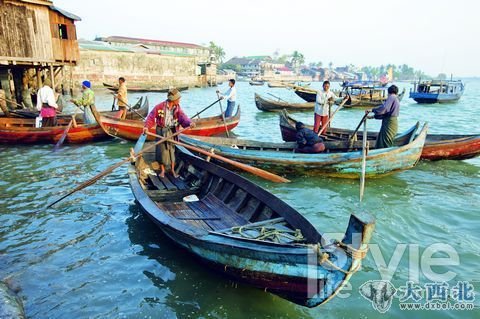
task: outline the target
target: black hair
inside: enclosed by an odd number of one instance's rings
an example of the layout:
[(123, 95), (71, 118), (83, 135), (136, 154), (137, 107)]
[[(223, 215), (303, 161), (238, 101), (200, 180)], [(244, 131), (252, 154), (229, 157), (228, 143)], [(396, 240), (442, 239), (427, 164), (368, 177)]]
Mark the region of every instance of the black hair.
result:
[(125, 82), (125, 78), (123, 77), (119, 77), (119, 80)]
[(235, 79), (231, 79), (228, 81), (235, 85), (236, 82)]
[(327, 80), (325, 80), (322, 85), (322, 88), (325, 84), (329, 84), (330, 86), (330, 82)]
[(304, 124), (303, 123), (299, 121), (300, 122), (296, 122), (296, 126), (295, 124), (296, 130), (300, 130), (300, 129), (304, 128)]
[(399, 89), (398, 88), (396, 85), (391, 85), (388, 89), (388, 94), (398, 94)]

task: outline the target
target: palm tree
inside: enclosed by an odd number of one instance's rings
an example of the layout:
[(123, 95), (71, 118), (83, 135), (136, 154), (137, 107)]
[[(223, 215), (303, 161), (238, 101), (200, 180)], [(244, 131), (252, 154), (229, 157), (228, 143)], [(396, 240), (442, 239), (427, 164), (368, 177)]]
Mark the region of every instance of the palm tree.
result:
[(223, 60), (225, 56), (225, 52), (223, 48), (217, 45), (212, 41), (210, 41), (210, 43), (209, 48), (212, 54), (214, 54), (219, 64), (223, 63)]
[(332, 69), (333, 65), (333, 62), (329, 62), (328, 66), (329, 64), (329, 69)]

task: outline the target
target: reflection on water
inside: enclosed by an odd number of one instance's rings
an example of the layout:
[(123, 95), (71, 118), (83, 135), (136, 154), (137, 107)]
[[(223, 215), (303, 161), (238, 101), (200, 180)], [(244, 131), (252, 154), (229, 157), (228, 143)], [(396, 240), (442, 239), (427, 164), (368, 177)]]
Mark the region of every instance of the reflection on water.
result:
[[(126, 156), (132, 144), (117, 139), (89, 145), (67, 146), (54, 153), (51, 145), (37, 146), (0, 147), (0, 210), (0, 279), (7, 278), (18, 286), (29, 318), (246, 318), (296, 318), (381, 317), (358, 293), (358, 287), (366, 281), (380, 279), (375, 259), (369, 253), (360, 272), (353, 276), (351, 296), (347, 299), (337, 297), (327, 304), (315, 309), (302, 308), (273, 295), (235, 282), (204, 267), (199, 261), (164, 237), (150, 220), (143, 216), (135, 203), (128, 184), (125, 166), (118, 169), (94, 185), (71, 196), (51, 209), (42, 210), (46, 203)], [(388, 264), (397, 243), (418, 244), (421, 251), (433, 243), (449, 243), (460, 254), (460, 266), (440, 267), (439, 272), (453, 271), (458, 274), (456, 280), (479, 281), (478, 258), (480, 253), (478, 213), (480, 205), (480, 158), (458, 162), (421, 162), (415, 169), (367, 181), (364, 202), (358, 203), (359, 181), (316, 177), (296, 177), (288, 184), (274, 184), (246, 175), (295, 207), (323, 233), (344, 233), (350, 213), (366, 211), (376, 217), (377, 226), (372, 242), (378, 244)], [(432, 132), (480, 133), (475, 123), (479, 122), (480, 82), (468, 83), (466, 92), (458, 104), (425, 106), (417, 104), (407, 98), (402, 103), (400, 129), (408, 128), (417, 120), (428, 121)], [(265, 95), (268, 91), (286, 100), (302, 102), (291, 90), (252, 86), (239, 82), (238, 89), (243, 118), (234, 132), (242, 138), (281, 141), (277, 113), (260, 113), (255, 107), (253, 97), (255, 91)], [(215, 88), (189, 90), (183, 94), (182, 104), (188, 114), (192, 114), (216, 100)], [(362, 116), (362, 110), (341, 110), (335, 118), (334, 126), (354, 128)], [(408, 280), (409, 258), (406, 250), (393, 277), (396, 287)], [(111, 105), (111, 95), (97, 91), (97, 104), (107, 110)], [(304, 112), (293, 115), (306, 123), (313, 122), (312, 113)], [(394, 303), (388, 314), (397, 318), (405, 315)], [(164, 94), (149, 94), (150, 103), (156, 104), (165, 98)], [(205, 112), (204, 116), (216, 114), (220, 109), (216, 106)], [(379, 121), (369, 121), (369, 129), (379, 129)], [(455, 312), (435, 312), (437, 316), (457, 316)], [(416, 312), (415, 317), (428, 317), (431, 312)], [(461, 115), (452, 120), (452, 108)], [(130, 94), (131, 103), (142, 95)], [(461, 313), (465, 317), (473, 317), (472, 313)], [(422, 283), (429, 281), (421, 275)]]

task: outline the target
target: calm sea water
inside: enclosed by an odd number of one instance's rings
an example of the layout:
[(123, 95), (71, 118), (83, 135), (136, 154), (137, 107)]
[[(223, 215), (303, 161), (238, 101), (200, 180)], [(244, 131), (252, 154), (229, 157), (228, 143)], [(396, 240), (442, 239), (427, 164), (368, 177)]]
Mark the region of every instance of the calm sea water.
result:
[[(438, 243), (451, 245), (459, 257), (458, 265), (433, 267), (437, 273), (452, 272), (456, 274), (450, 285), (462, 280), (471, 282), (480, 292), (480, 272), (479, 267), (480, 159), (461, 161), (422, 162), (414, 169), (382, 178), (367, 181), (364, 202), (360, 206), (358, 181), (326, 178), (293, 178), (293, 183), (280, 185), (252, 178), (297, 209), (322, 232), (344, 233), (350, 213), (365, 210), (376, 218), (377, 224), (373, 240), (374, 248), (369, 252), (361, 270), (352, 277), (350, 296), (346, 298), (337, 297), (327, 304), (314, 309), (300, 307), (268, 293), (229, 280), (211, 271), (167, 240), (141, 212), (135, 203), (128, 184), (124, 166), (94, 185), (69, 197), (52, 209), (33, 213), (59, 194), (99, 172), (127, 155), (130, 144), (117, 139), (95, 144), (79, 146), (64, 146), (60, 152), (52, 153), (52, 146), (0, 146), (0, 279), (6, 279), (19, 289), (29, 318), (334, 318), (376, 318), (382, 316), (357, 290), (365, 281), (382, 279), (373, 251), (381, 251), (387, 265), (396, 251), (391, 264), (397, 264), (391, 280), (396, 287), (405, 285), (410, 271), (415, 270), (415, 250), (421, 257), (430, 245)], [(466, 93), (459, 103), (446, 105), (418, 105), (406, 97), (402, 103), (400, 129), (406, 129), (418, 121), (428, 121), (432, 133), (480, 133), (480, 81), (467, 81)], [(254, 105), (253, 92), (274, 94), (286, 100), (302, 102), (291, 90), (253, 87), (241, 81), (238, 85), (238, 100), (242, 110), (242, 120), (234, 132), (241, 137), (269, 141), (281, 141), (277, 115), (258, 111)], [(399, 309), (398, 299), (394, 299), (393, 304), (387, 314), (392, 317), (479, 317), (479, 311), (436, 311), (406, 312)], [(184, 93), (182, 104), (189, 115), (216, 100), (215, 88), (189, 90)], [(360, 110), (341, 110), (334, 120), (334, 126), (355, 128), (364, 113)], [(97, 104), (106, 110), (111, 107), (111, 96), (102, 90), (97, 92)], [(296, 117), (308, 123), (313, 122), (312, 113), (298, 113)], [(150, 103), (160, 102), (165, 94), (149, 94)], [(432, 281), (420, 271), (419, 280), (421, 286)], [(373, 120), (368, 123), (369, 129), (379, 129), (379, 122)], [(219, 113), (216, 105), (204, 115)], [(130, 102), (134, 102), (141, 95), (130, 94)], [(437, 253), (434, 257), (446, 257), (445, 253)], [(409, 83), (399, 83), (400, 87), (409, 87)]]

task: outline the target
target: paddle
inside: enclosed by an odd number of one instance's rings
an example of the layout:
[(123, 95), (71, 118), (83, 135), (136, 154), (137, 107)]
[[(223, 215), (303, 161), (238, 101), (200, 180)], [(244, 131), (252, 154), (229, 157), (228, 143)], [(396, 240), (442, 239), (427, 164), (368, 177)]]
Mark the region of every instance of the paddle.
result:
[(219, 99), (217, 100), (211, 104), (200, 111), (196, 113), (196, 114), (191, 117), (192, 119), (198, 116), (205, 111), (211, 107), (216, 104), (216, 103), (221, 101), (221, 99)]
[(330, 118), (329, 119), (326, 125), (318, 132), (318, 136), (320, 136), (326, 130), (330, 123), (333, 119), (336, 113), (343, 107), (347, 100), (348, 99), (344, 99), (342, 102), (334, 112)]
[[(117, 98), (120, 102), (122, 102), (127, 106), (128, 110), (135, 113), (143, 120), (145, 120), (145, 117), (143, 116), (134, 109), (127, 103), (122, 99), (118, 98), (118, 95)], [(114, 97), (114, 102), (115, 100), (115, 95)], [(113, 92), (112, 94), (114, 94)]]
[(64, 131), (62, 135), (58, 141), (55, 145), (54, 148), (54, 152), (58, 150), (63, 143), (73, 123), (73, 117), (76, 115), (73, 115), (72, 120), (71, 119), (67, 127)]
[(366, 158), (368, 145), (367, 142), (367, 122), (366, 117), (363, 122), (364, 126), (363, 131), (362, 155), (362, 167), (360, 183), (360, 201), (361, 203), (363, 198), (365, 185), (366, 163)]
[(221, 101), (220, 95), (217, 91), (217, 96), (219, 100), (220, 110), (221, 110), (221, 114), (225, 129), (227, 137), (230, 138), (229, 132), (227, 126), (225, 118), (225, 114), (223, 113), (223, 109)]
[(363, 122), (367, 119), (368, 113), (365, 113), (365, 114), (361, 120), (357, 127), (353, 133), (349, 138), (349, 141), (352, 141), (354, 137), (357, 133), (359, 129)]
[[(146, 147), (142, 150), (137, 153), (131, 155), (127, 158), (109, 167), (71, 190), (43, 208), (45, 210), (51, 207), (64, 199), (72, 194), (89, 186), (94, 184), (96, 181), (112, 172), (117, 168), (128, 162), (137, 158), (144, 153), (154, 148), (158, 145), (168, 140), (171, 138), (180, 134), (191, 127), (187, 127), (179, 130), (179, 131), (173, 134), (168, 138), (163, 138), (153, 144)], [(41, 210), (34, 212), (36, 213)]]
[[(195, 147), (172, 139), (173, 136), (170, 136), (168, 141), (186, 148), (221, 161), (241, 169), (255, 175), (263, 178), (270, 181), (277, 182), (289, 182), (291, 181), (282, 177), (261, 169), (245, 164), (237, 162), (211, 152), (206, 151), (200, 148)], [(147, 132), (147, 134), (158, 138), (164, 138), (161, 136), (153, 133)]]
[(277, 99), (286, 103), (288, 103), (288, 102), (282, 99), (281, 98), (270, 93), (266, 93), (272, 96), (273, 97), (277, 98)]
[(113, 96), (113, 99), (111, 111), (114, 111), (115, 109), (115, 102), (116, 98), (117, 97)]

